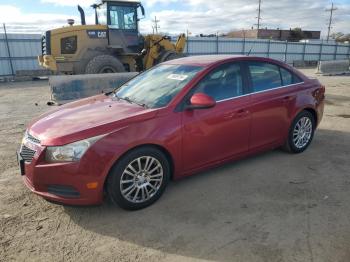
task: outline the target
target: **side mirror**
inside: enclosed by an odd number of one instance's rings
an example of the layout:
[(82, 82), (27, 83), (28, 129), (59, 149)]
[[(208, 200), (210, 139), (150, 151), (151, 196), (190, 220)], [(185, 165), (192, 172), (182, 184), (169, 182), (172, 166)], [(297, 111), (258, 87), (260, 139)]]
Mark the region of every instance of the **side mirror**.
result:
[(144, 5), (140, 5), (142, 16), (145, 17), (145, 10), (143, 6)]
[(214, 107), (216, 105), (216, 101), (211, 97), (203, 93), (197, 93), (193, 95), (190, 100), (190, 106), (189, 104), (187, 108), (190, 109), (206, 109)]

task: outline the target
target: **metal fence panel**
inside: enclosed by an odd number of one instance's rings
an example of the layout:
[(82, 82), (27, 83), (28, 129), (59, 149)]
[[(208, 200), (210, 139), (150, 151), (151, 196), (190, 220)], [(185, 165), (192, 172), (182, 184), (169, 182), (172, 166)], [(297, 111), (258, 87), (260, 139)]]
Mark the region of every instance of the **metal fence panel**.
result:
[(318, 43), (305, 43), (255, 39), (238, 39), (218, 38), (214, 37), (210, 38), (200, 38), (190, 37), (187, 41), (188, 46), (184, 51), (189, 55), (212, 54), (243, 54), (247, 55), (250, 51), (250, 55), (268, 57), (278, 60), (284, 61), (288, 63), (293, 63), (293, 61), (308, 61), (329, 60), (344, 59), (349, 58), (349, 45), (341, 44), (329, 43), (321, 41)]
[(244, 45), (243, 41), (233, 41), (229, 39), (220, 39), (219, 44), (219, 53), (222, 54), (234, 54), (236, 55), (243, 54), (243, 49)]
[(0, 76), (9, 75), (11, 74), (10, 64), (8, 60), (0, 60)]
[(9, 50), (10, 50), (10, 54), (9, 54), (7, 46), (5, 34), (1, 32), (0, 37), (0, 76), (8, 75), (12, 75), (11, 64), (12, 63), (14, 74), (19, 70), (34, 70), (41, 69), (37, 61), (37, 57), (41, 52), (41, 34), (7, 34)]
[[(259, 39), (237, 39), (218, 37), (203, 38), (199, 37), (188, 37), (184, 52), (190, 55), (219, 54), (231, 54), (238, 55), (243, 54), (247, 55), (250, 51), (250, 55), (265, 57), (269, 57), (275, 59), (292, 63), (297, 60), (308, 61), (349, 59), (350, 45), (329, 43), (324, 41), (308, 43), (301, 43), (280, 41)], [(11, 56), (10, 60), (4, 35), (0, 33), (0, 76), (12, 74), (10, 61), (12, 62), (14, 73), (18, 70), (33, 70), (40, 69), (36, 58), (41, 52), (41, 35), (37, 34), (8, 34), (8, 40)]]

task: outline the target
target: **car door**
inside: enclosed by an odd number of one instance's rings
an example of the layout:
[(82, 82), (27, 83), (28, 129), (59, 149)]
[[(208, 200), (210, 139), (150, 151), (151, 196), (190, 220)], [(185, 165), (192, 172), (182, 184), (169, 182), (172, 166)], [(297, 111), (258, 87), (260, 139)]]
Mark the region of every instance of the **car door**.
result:
[[(252, 150), (282, 144), (290, 124), (289, 118), (291, 107), (296, 98), (293, 76), (288, 84), (286, 76), (282, 77), (282, 69), (278, 65), (266, 62), (254, 61), (250, 61), (245, 63), (248, 73), (250, 76), (250, 85), (252, 94), (251, 99), (251, 105), (250, 110), (252, 119), (250, 149)], [(285, 85), (283, 82), (283, 78), (285, 78)]]
[(246, 94), (245, 84), (246, 82), (242, 74), (241, 65), (238, 63), (231, 63), (220, 66), (209, 73), (206, 77), (202, 79), (192, 91), (192, 94), (197, 93), (204, 93), (212, 97), (216, 102), (216, 106), (212, 108), (208, 109), (184, 110), (182, 120), (182, 146), (184, 169), (186, 171), (198, 168), (207, 164), (228, 158), (241, 153), (247, 152), (249, 147), (250, 120), (251, 116), (247, 109), (250, 101), (250, 96)]

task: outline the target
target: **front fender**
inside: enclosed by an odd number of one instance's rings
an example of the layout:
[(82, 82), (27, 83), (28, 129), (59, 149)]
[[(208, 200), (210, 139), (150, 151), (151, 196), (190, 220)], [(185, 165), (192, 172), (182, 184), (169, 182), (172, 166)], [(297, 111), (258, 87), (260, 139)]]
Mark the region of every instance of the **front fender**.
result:
[[(119, 160), (119, 159), (129, 151), (140, 146), (151, 145), (159, 146), (168, 152), (172, 159), (172, 164), (174, 168), (174, 177), (180, 173), (182, 167), (181, 150), (181, 137), (180, 118), (180, 114), (175, 114), (176, 116), (172, 117), (171, 123), (167, 122), (168, 117), (156, 118), (141, 122), (133, 123), (126, 127), (111, 133), (104, 137), (98, 144), (98, 151), (105, 152), (103, 157), (107, 159), (103, 173), (106, 178), (113, 165)], [(167, 128), (157, 128), (160, 126), (167, 126)]]

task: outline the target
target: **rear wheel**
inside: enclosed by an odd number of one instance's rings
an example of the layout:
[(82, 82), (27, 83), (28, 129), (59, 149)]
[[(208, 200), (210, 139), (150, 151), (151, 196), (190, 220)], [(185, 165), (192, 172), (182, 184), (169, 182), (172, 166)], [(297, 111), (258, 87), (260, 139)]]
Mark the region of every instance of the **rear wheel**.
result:
[(87, 65), (85, 69), (85, 73), (88, 74), (98, 74), (109, 73), (124, 72), (125, 70), (123, 65), (118, 59), (113, 56), (109, 55), (98, 55), (90, 60)]
[(127, 210), (135, 210), (144, 208), (152, 204), (159, 199), (165, 189), (169, 179), (170, 173), (169, 162), (163, 153), (157, 149), (152, 147), (143, 147), (134, 150), (126, 154), (123, 158), (118, 161), (111, 171), (107, 181), (107, 192), (112, 202)]
[(288, 138), (284, 146), (285, 150), (292, 153), (300, 153), (306, 150), (311, 143), (314, 135), (315, 127), (315, 121), (314, 117), (309, 111), (303, 111), (297, 115), (293, 122), (289, 131)]

